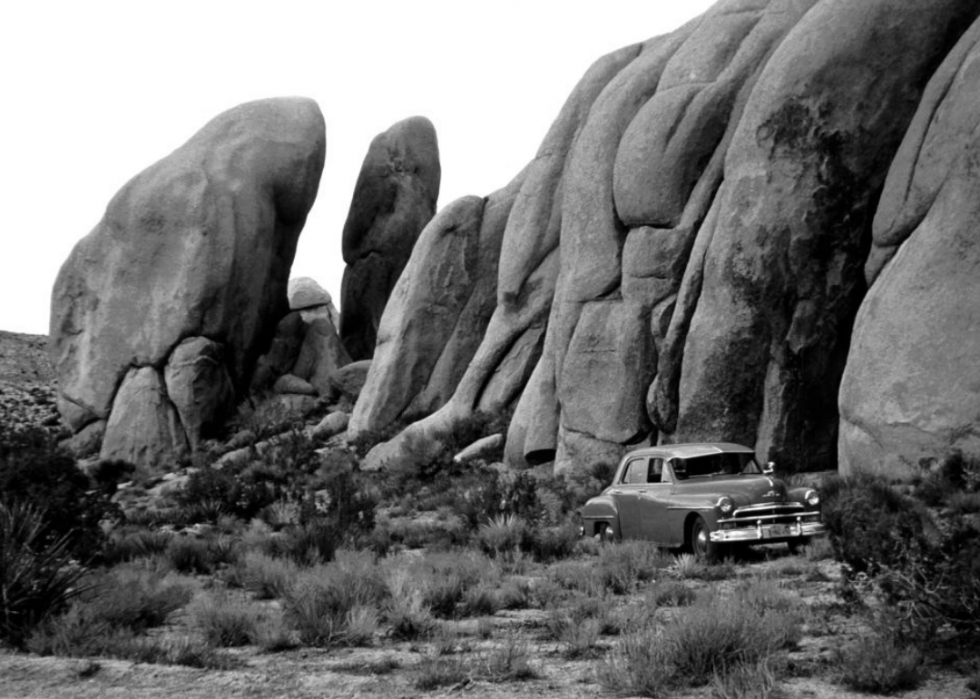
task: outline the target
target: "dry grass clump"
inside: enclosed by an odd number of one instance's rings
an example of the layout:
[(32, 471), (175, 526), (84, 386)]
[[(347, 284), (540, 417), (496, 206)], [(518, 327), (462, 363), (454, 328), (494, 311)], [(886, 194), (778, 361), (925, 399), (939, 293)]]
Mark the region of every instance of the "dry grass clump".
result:
[(259, 608), (238, 597), (223, 591), (218, 591), (198, 599), (189, 607), (189, 613), (195, 626), (201, 631), (206, 643), (215, 647), (237, 647), (252, 644), (258, 637), (258, 629), (265, 616)]
[(892, 633), (875, 633), (846, 648), (837, 650), (836, 657), (839, 683), (850, 689), (861, 692), (887, 695), (918, 688), (927, 679), (929, 674), (923, 653), (915, 647), (899, 643)]
[(593, 657), (598, 654), (598, 644), (602, 634), (618, 633), (620, 620), (616, 616), (612, 603), (606, 599), (583, 597), (571, 605), (550, 609), (546, 625), (548, 635), (563, 645), (563, 655), (569, 659)]
[(89, 589), (73, 603), (65, 614), (50, 619), (33, 633), (27, 643), (29, 649), (37, 654), (76, 657), (108, 657), (166, 664), (178, 664), (210, 668), (228, 668), (228, 659), (216, 654), (211, 646), (189, 636), (164, 639), (144, 635), (147, 630), (164, 625), (172, 614), (186, 605), (192, 596), (190, 586), (171, 574), (161, 577), (158, 571), (133, 567), (121, 567), (94, 576)]
[(377, 609), (388, 598), (389, 592), (380, 569), (370, 555), (343, 552), (334, 562), (302, 570), (283, 596), (283, 609), (287, 622), (297, 630), (301, 642), (308, 645), (326, 647), (364, 642), (363, 624), (368, 617), (361, 608)]
[(624, 634), (615, 649), (600, 662), (597, 674), (600, 683), (607, 689), (619, 693), (658, 697), (670, 689), (686, 685), (701, 686), (769, 659), (782, 650), (794, 646), (801, 638), (802, 616), (797, 602), (770, 582), (758, 581), (738, 587), (732, 595), (722, 596), (710, 591), (702, 592), (683, 614), (673, 616), (661, 626), (652, 617), (646, 625)]

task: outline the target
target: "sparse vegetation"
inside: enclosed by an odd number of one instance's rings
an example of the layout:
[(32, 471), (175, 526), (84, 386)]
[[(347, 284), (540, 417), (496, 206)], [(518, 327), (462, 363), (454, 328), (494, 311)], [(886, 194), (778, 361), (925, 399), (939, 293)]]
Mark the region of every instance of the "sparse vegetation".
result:
[[(380, 473), (361, 474), (354, 454), (339, 448), (322, 455), (301, 430), (262, 435), (268, 444), (248, 459), (218, 470), (199, 463), (182, 493), (122, 513), (105, 504), (128, 465), (106, 461), (78, 484), (95, 503), (102, 527), (88, 538), (86, 559), (36, 509), (34, 543), (4, 550), (39, 562), (29, 577), (33, 595), (46, 576), (64, 576), (63, 593), (41, 603), (5, 641), (37, 653), (227, 668), (239, 652), (221, 649), (245, 645), (262, 654), (303, 646), (332, 649), (364, 646), (422, 654), (417, 664), (389, 656), (377, 661), (346, 660), (338, 671), (379, 676), (406, 669), (409, 683), (420, 691), (464, 687), (472, 682), (522, 682), (548, 673), (538, 658), (554, 655), (581, 668), (582, 681), (598, 681), (607, 692), (658, 697), (697, 686), (713, 697), (778, 697), (784, 674), (810, 672), (858, 691), (893, 692), (918, 685), (934, 661), (925, 639), (941, 637), (944, 644), (976, 639), (980, 604), (975, 563), (980, 558), (975, 467), (960, 457), (933, 467), (909, 494), (870, 477), (833, 481), (825, 491), (825, 517), (832, 536), (813, 540), (795, 557), (780, 545), (713, 564), (637, 541), (604, 544), (579, 536), (573, 510), (608, 479), (604, 465), (567, 479), (508, 472), (480, 461), (461, 467), (450, 456), (483, 427), (452, 442), (417, 439), (406, 461)], [(871, 643), (843, 643), (834, 658), (801, 670), (785, 657), (804, 634), (853, 636), (847, 624), (872, 627)], [(810, 613), (784, 586), (840, 590), (841, 601)], [(3, 612), (12, 618), (20, 613), (8, 602)], [(841, 577), (831, 557), (844, 563)]]
[(928, 677), (928, 670), (923, 653), (916, 647), (900, 643), (893, 635), (877, 633), (863, 638), (860, 642), (838, 650), (835, 657), (839, 670), (839, 682), (848, 688), (860, 692), (889, 695), (894, 693), (918, 688)]

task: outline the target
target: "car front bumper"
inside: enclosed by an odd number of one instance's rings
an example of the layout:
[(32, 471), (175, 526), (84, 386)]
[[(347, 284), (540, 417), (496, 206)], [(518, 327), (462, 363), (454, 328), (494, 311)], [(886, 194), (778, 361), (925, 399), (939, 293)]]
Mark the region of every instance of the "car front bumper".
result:
[(720, 543), (747, 542), (782, 541), (791, 540), (796, 538), (817, 536), (826, 533), (826, 528), (821, 522), (794, 522), (785, 524), (768, 524), (754, 523), (749, 526), (717, 530), (710, 533), (710, 541)]

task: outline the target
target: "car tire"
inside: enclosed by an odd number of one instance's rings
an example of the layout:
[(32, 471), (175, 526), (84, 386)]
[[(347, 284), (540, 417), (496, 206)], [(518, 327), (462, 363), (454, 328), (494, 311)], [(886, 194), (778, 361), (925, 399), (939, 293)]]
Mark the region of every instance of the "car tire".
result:
[(705, 559), (709, 561), (715, 561), (720, 559), (722, 554), (722, 545), (716, 542), (710, 541), (710, 529), (703, 517), (697, 516), (692, 523), (690, 533), (690, 547), (693, 554), (699, 558)]
[(607, 523), (600, 523), (594, 537), (600, 544), (605, 543), (611, 543), (614, 539), (614, 534), (611, 526)]

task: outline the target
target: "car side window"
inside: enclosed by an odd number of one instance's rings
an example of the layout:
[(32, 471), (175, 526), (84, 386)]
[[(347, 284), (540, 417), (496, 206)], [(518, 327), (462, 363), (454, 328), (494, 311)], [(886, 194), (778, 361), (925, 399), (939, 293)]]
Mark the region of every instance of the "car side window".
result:
[(643, 458), (633, 459), (628, 465), (626, 473), (624, 474), (623, 483), (628, 484), (647, 483), (647, 459)]
[(648, 483), (660, 483), (663, 479), (663, 459), (659, 458), (650, 459), (650, 465), (648, 479)]

